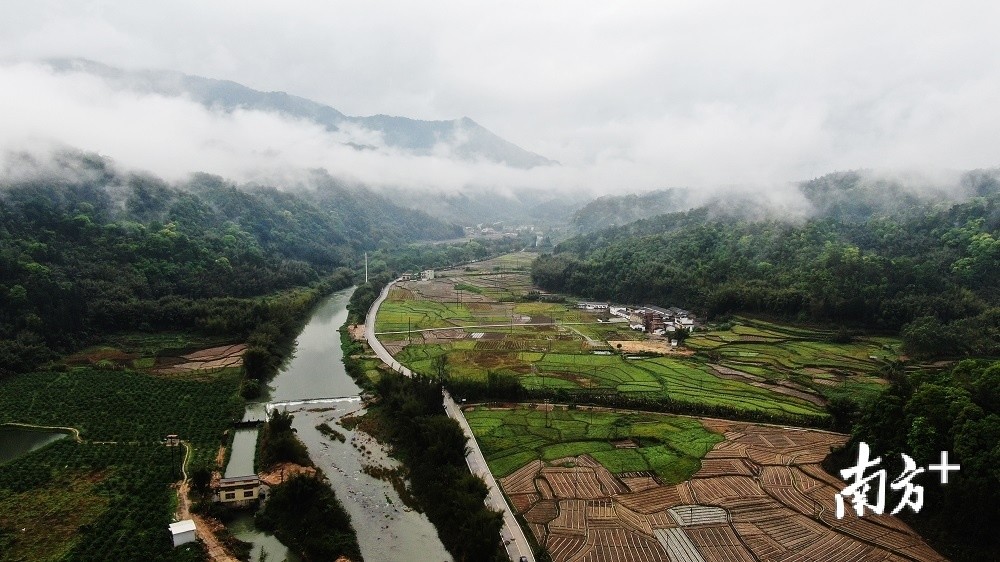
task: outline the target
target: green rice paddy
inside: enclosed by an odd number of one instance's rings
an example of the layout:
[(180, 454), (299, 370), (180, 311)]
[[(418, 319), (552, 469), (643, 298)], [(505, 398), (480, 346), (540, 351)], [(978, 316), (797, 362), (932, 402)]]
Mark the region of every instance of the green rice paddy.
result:
[[(700, 468), (700, 460), (712, 447), (723, 439), (721, 435), (708, 431), (696, 419), (661, 414), (633, 413), (557, 408), (551, 411), (526, 407), (511, 409), (492, 409), (479, 407), (465, 411), (466, 416), (492, 472), (498, 477), (504, 477), (533, 460), (554, 461), (587, 453), (612, 472), (654, 471), (667, 485), (684, 481)], [(616, 448), (613, 442), (630, 439), (636, 448)]]

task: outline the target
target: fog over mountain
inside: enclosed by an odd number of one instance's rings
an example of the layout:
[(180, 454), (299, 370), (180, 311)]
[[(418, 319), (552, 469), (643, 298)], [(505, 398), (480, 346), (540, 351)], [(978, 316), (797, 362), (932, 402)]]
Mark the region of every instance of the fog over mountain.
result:
[(29, 152), (37, 156), (65, 148), (101, 153), (127, 167), (143, 169), (177, 181), (196, 171), (214, 173), (238, 180), (283, 184), (303, 181), (304, 171), (318, 167), (346, 180), (377, 186), (417, 187), (451, 191), (470, 186), (501, 186), (508, 188), (540, 185), (546, 176), (563, 177), (561, 183), (570, 187), (577, 182), (560, 171), (557, 163), (527, 151), (495, 135), (468, 118), (445, 121), (423, 121), (394, 116), (350, 117), (331, 107), (280, 92), (260, 92), (232, 82), (189, 76), (174, 72), (144, 71), (127, 72), (89, 61), (62, 60), (45, 63), (19, 63), (0, 66), (0, 82), (19, 85), (0, 93), (0, 108), (5, 126), (0, 133), (0, 151), (7, 153)]
[(556, 163), (544, 157), (527, 151), (497, 136), (468, 117), (446, 121), (426, 121), (388, 115), (360, 117), (348, 116), (329, 106), (283, 92), (262, 92), (232, 81), (193, 76), (178, 72), (149, 70), (127, 71), (85, 59), (50, 59), (44, 64), (61, 74), (84, 73), (103, 79), (114, 89), (146, 95), (157, 95), (172, 98), (182, 97), (199, 103), (208, 109), (229, 112), (240, 110), (260, 111), (312, 122), (330, 131), (360, 129), (376, 134), (371, 138), (380, 145), (352, 144), (358, 150), (375, 150), (381, 146), (399, 149), (414, 155), (428, 156), (445, 146), (454, 157), (470, 161), (484, 160), (523, 169)]
[(402, 3), (339, 5), (303, 0), (282, 7), (260, 1), (156, 4), (41, 0), (13, 7), (0, 24), (0, 151), (44, 153), (63, 148), (99, 153), (124, 166), (179, 181), (200, 170), (233, 179), (282, 185), (304, 181), (302, 170), (323, 169), (339, 179), (421, 197), (423, 193), (475, 196), (483, 192), (510, 196), (528, 191), (584, 197), (672, 188), (690, 189), (694, 203), (737, 190), (791, 208), (803, 207), (797, 183), (839, 170), (874, 169), (911, 177), (997, 166), (1000, 159), (992, 139), (1000, 121), (999, 35), (992, 28), (999, 8), (991, 2), (967, 2), (959, 9), (931, 4), (769, 2), (759, 6), (639, 3), (620, 6), (583, 2), (556, 2), (517, 8), (442, 2), (423, 7)]

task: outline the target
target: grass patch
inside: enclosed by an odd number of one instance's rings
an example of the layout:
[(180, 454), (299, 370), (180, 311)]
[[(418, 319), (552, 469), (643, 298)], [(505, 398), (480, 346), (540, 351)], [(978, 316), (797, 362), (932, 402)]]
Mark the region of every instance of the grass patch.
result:
[(456, 291), (462, 291), (469, 292), (477, 294), (483, 294), (485, 290), (481, 287), (464, 283), (455, 283), (454, 287)]
[(328, 424), (324, 422), (315, 426), (315, 428), (322, 434), (332, 440), (337, 440), (343, 443), (346, 441), (346, 436), (342, 433), (333, 428)]
[(566, 457), (577, 456), (584, 454), (589, 454), (593, 455), (599, 452), (609, 451), (614, 448), (610, 443), (601, 441), (578, 441), (574, 442), (560, 443), (543, 447), (539, 451), (542, 460), (550, 461)]

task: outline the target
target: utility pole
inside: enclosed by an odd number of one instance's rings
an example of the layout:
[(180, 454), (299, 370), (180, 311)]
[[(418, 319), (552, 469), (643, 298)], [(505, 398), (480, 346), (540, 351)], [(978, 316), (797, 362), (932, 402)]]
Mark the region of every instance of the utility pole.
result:
[(368, 264), (368, 256), (366, 251), (364, 255), (365, 259), (365, 281), (366, 285), (369, 281)]

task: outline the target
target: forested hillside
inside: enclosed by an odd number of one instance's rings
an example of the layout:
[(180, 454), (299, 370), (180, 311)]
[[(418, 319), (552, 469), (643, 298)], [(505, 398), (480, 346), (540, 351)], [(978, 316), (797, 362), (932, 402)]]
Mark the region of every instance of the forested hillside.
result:
[(147, 174), (122, 171), (98, 156), (67, 153), (56, 156), (55, 162), (38, 162), (26, 157), (10, 166), (0, 181), (0, 373), (26, 370), (58, 353), (89, 343), (94, 336), (114, 330), (182, 328), (229, 334), (260, 321), (245, 317), (254, 311), (231, 297), (251, 297), (313, 284), (339, 271), (341, 277), (360, 264), (361, 252), (416, 240), (453, 238), (462, 230), (410, 209), (405, 209), (366, 189), (347, 187), (322, 174), (311, 178), (312, 188), (288, 191), (266, 186), (238, 186), (215, 176), (197, 175), (177, 186)]
[(772, 218), (757, 220), (713, 206), (662, 216), (577, 237), (557, 245), (554, 255), (542, 257), (533, 265), (533, 280), (544, 289), (625, 302), (649, 302), (693, 308), (712, 317), (733, 312), (762, 313), (797, 319), (861, 326), (870, 329), (901, 330), (910, 355), (1000, 354), (1000, 290), (996, 281), (1000, 265), (1000, 198), (996, 171), (966, 173), (952, 201), (906, 193), (894, 183), (862, 181), (862, 174), (836, 174), (802, 184), (802, 192), (818, 210), (809, 218), (782, 220)]
[(504, 223), (508, 225), (530, 224), (542, 227), (547, 230), (552, 227), (563, 225), (574, 211), (585, 204), (592, 196), (586, 192), (552, 192), (527, 188), (500, 189), (481, 187), (453, 193), (405, 188), (384, 188), (383, 192), (394, 201), (421, 209), (438, 218), (465, 225)]
[(689, 197), (689, 191), (680, 189), (664, 189), (641, 194), (608, 195), (597, 198), (575, 212), (572, 218), (571, 226), (575, 233), (583, 234), (648, 218), (684, 209)]
[[(947, 484), (942, 484), (937, 473), (920, 476), (914, 481), (924, 487), (923, 507), (918, 514), (904, 513), (925, 537), (932, 539), (942, 552), (954, 560), (993, 560), (999, 551), (1000, 539), (996, 532), (996, 523), (1000, 518), (1000, 368), (1000, 362), (963, 360), (949, 370), (935, 373), (919, 372), (907, 377), (896, 375), (891, 386), (877, 399), (863, 409), (848, 447), (831, 459), (838, 469), (852, 466), (856, 463), (858, 442), (867, 442), (875, 456), (881, 456), (890, 478), (902, 473), (904, 466), (901, 454), (907, 454), (921, 467), (940, 462), (942, 450), (950, 453), (950, 462), (961, 466), (960, 470), (952, 474)], [(894, 508), (900, 496), (899, 492), (890, 492), (888, 506)]]

